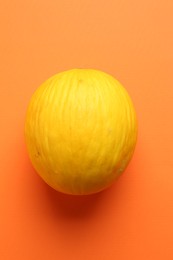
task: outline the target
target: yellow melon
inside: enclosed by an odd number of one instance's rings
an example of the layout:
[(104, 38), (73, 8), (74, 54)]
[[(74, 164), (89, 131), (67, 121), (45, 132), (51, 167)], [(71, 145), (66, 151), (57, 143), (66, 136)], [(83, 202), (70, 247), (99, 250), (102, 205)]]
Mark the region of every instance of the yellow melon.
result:
[(135, 147), (137, 135), (137, 123), (135, 111), (131, 100), (127, 92), (121, 84), (111, 76), (101, 71), (89, 69), (75, 69), (63, 72), (55, 75), (43, 83), (35, 92), (32, 97), (27, 110), (25, 129), (26, 142), (29, 156), (34, 167), (38, 173), (46, 183), (58, 191), (69, 194), (81, 195), (95, 193), (100, 191), (110, 186), (117, 177), (124, 171), (132, 156)]

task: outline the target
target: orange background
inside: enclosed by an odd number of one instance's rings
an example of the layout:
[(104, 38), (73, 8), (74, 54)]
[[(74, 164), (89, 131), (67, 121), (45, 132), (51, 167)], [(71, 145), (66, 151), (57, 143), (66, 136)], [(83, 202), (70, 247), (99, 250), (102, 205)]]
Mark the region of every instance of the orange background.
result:
[[(128, 0), (124, 1), (112, 0), (74, 0), (70, 1), (40, 0), (5, 0), (0, 2), (0, 134), (0, 259), (5, 260), (17, 259), (32, 260), (38, 259), (85, 260), (136, 260), (173, 260), (173, 119), (173, 11), (173, 0)], [(132, 98), (137, 111), (139, 124), (139, 132), (138, 141), (134, 156), (127, 170), (113, 186), (102, 193), (86, 197), (77, 197), (62, 195), (47, 186), (36, 174), (29, 161), (25, 146), (23, 132), (26, 107), (34, 90), (45, 80), (57, 72), (73, 68), (96, 68), (112, 74), (126, 87)]]

